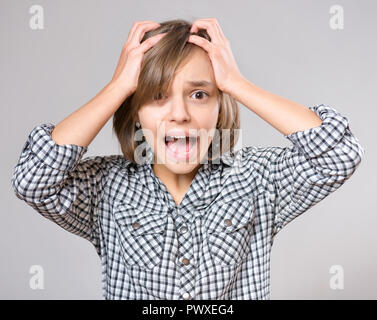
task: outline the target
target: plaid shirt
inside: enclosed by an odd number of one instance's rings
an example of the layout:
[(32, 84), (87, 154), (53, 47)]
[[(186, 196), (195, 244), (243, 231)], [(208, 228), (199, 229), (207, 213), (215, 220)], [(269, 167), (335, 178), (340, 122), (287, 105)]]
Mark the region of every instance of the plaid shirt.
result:
[(365, 153), (357, 138), (350, 131), (348, 119), (330, 106), (322, 104), (310, 107), (324, 122), (319, 126), (284, 136), (293, 143), (288, 147), (245, 147), (202, 165), (179, 206), (175, 202), (163, 183), (154, 174), (150, 161), (135, 166), (121, 155), (97, 156), (82, 159), (88, 148), (76, 145), (57, 145), (50, 135), (54, 125), (49, 123), (36, 126), (31, 132), (23, 148), (11, 181), (16, 195), (41, 214), (68, 231), (87, 239), (93, 244), (101, 260), (104, 299), (270, 299), (270, 253), (275, 235), (288, 223), (336, 190), (352, 175)]

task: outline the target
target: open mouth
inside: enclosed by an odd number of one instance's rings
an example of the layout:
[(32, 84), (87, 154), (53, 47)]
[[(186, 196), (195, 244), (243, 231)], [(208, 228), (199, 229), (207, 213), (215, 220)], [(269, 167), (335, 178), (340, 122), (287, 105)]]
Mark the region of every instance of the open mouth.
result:
[(191, 158), (197, 148), (196, 147), (200, 137), (188, 136), (165, 136), (165, 145), (167, 153), (172, 157), (178, 160), (186, 160)]

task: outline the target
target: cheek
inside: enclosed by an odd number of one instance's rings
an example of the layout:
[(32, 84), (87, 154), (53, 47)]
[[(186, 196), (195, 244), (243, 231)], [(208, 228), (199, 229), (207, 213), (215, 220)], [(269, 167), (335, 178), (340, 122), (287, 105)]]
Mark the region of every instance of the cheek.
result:
[(199, 128), (204, 130), (205, 131), (201, 133), (201, 138), (203, 142), (203, 144), (205, 140), (206, 142), (205, 146), (207, 147), (211, 142), (213, 138), (214, 131), (216, 128), (218, 117), (218, 108), (213, 108), (207, 112), (203, 112), (199, 114), (197, 118), (196, 117)]
[(152, 108), (144, 107), (143, 109), (138, 112), (139, 121), (143, 129), (146, 129), (151, 132), (156, 133), (157, 131), (157, 125), (161, 120), (161, 113), (157, 112)]
[(218, 106), (216, 106), (205, 112), (200, 113), (198, 116), (198, 121), (200, 125), (200, 127), (205, 129), (208, 130), (215, 128), (217, 123), (219, 112), (219, 110)]

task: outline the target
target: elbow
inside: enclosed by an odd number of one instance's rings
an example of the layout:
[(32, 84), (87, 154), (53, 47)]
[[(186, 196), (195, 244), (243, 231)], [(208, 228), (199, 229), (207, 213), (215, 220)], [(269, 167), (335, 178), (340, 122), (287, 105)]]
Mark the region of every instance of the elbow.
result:
[(11, 179), (11, 185), (14, 193), (19, 199), (24, 200), (26, 196), (27, 190), (26, 186), (27, 186), (24, 181), (17, 172), (18, 171), (14, 171), (14, 172)]
[(344, 152), (342, 157), (340, 158), (341, 160), (338, 165), (339, 167), (337, 171), (337, 182), (343, 182), (349, 179), (354, 173), (360, 164), (364, 156), (365, 152), (364, 148), (358, 143), (354, 143), (356, 144), (352, 144), (352, 148), (349, 149), (348, 152)]
[(334, 186), (343, 184), (347, 180), (352, 176), (361, 162), (364, 156), (365, 152), (364, 148), (358, 143), (347, 143), (342, 145), (341, 150), (337, 149), (336, 155), (329, 157), (333, 160), (328, 162), (327, 161), (326, 165), (321, 164), (313, 167), (315, 174), (309, 177), (311, 183), (319, 185), (329, 185)]
[(357, 146), (357, 154), (354, 158), (354, 167), (356, 168), (361, 162), (365, 155), (365, 150), (359, 143)]
[(31, 198), (36, 196), (38, 193), (37, 187), (37, 182), (32, 179), (33, 175), (30, 175), (30, 170), (26, 171), (22, 166), (17, 166), (14, 171), (11, 180), (11, 185), (13, 190), (15, 194), (19, 199), (27, 201)]
[(354, 172), (361, 162), (365, 155), (365, 150), (358, 140), (355, 136), (351, 135), (349, 139), (347, 141), (348, 143), (343, 144), (342, 149), (344, 157), (343, 164), (344, 164), (344, 168), (347, 172), (351, 174)]

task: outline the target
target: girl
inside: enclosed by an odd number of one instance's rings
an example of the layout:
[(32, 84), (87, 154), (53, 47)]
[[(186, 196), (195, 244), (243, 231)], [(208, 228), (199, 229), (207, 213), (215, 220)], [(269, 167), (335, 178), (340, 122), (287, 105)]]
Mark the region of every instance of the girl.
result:
[[(306, 107), (268, 92), (254, 85), (241, 75), (226, 39), (216, 19), (198, 19), (192, 24), (183, 20), (164, 21), (160, 24), (150, 21), (134, 23), (124, 46), (112, 80), (90, 101), (56, 125), (49, 123), (36, 126), (30, 133), (14, 171), (12, 182), (15, 194), (41, 214), (67, 230), (91, 241), (100, 256), (102, 264), (103, 296), (110, 299), (269, 299), (269, 259), (274, 237), (285, 225), (336, 190), (353, 174), (364, 154), (364, 150), (350, 130), (348, 119), (333, 108), (324, 104)], [(292, 142), (290, 147), (243, 147), (235, 152), (239, 126), (239, 110), (237, 100), (267, 122)], [(83, 158), (91, 142), (113, 114), (113, 127), (121, 146), (123, 155), (98, 156)]]

